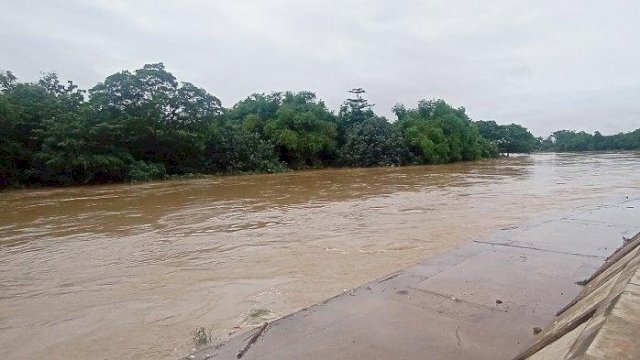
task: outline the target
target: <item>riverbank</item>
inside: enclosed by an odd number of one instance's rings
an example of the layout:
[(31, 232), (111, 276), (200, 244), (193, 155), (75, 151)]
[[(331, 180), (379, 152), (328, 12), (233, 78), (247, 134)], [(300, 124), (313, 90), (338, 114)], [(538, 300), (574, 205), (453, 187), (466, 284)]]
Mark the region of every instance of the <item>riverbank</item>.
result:
[(17, 186), (0, 186), (0, 193), (8, 191), (33, 190), (62, 189), (80, 187), (94, 187), (120, 185), (125, 185), (147, 184), (168, 181), (179, 181), (195, 179), (213, 179), (230, 177), (260, 175), (272, 175), (286, 173), (296, 173), (314, 171), (381, 169), (412, 167), (433, 167), (444, 166), (463, 163), (473, 163), (493, 160), (502, 158), (507, 159), (517, 157), (529, 156), (537, 154), (582, 155), (582, 156), (593, 155), (629, 153), (630, 154), (640, 154), (640, 150), (597, 150), (571, 151), (555, 151), (546, 150), (542, 151), (536, 151), (529, 154), (520, 153), (504, 154), (499, 154), (494, 158), (485, 158), (467, 161), (458, 161), (447, 164), (408, 164), (364, 167), (352, 166), (327, 166), (314, 168), (296, 169), (291, 169), (287, 168), (271, 172), (247, 171), (239, 172), (207, 174), (208, 173), (192, 173), (180, 175), (168, 175), (164, 178), (144, 180), (128, 181), (118, 181), (106, 183), (55, 185), (37, 184), (33, 184)]
[(241, 349), (249, 349), (241, 355), (243, 359), (324, 359), (383, 358), (406, 359), (427, 357), (431, 359), (510, 359), (536, 339), (538, 330), (550, 322), (557, 311), (577, 295), (581, 289), (576, 283), (590, 276), (610, 254), (628, 238), (640, 231), (640, 198), (623, 198), (611, 203), (574, 210), (552, 218), (543, 218), (522, 226), (503, 229), (486, 238), (480, 239), (409, 268), (347, 291), (340, 295), (270, 323), (266, 326), (238, 336), (187, 357), (191, 359), (237, 359)]
[[(168, 175), (164, 177), (145, 180), (117, 181), (112, 182), (81, 184), (69, 184), (65, 185), (57, 184), (33, 184), (17, 186), (0, 186), (0, 193), (4, 191), (18, 190), (35, 190), (58, 189), (81, 187), (88, 187), (120, 185), (127, 185), (146, 184), (169, 181), (180, 181), (196, 179), (214, 179), (232, 177), (262, 175), (273, 175), (287, 173), (301, 173), (313, 171), (328, 171), (351, 170), (378, 169), (387, 169), (409, 167), (431, 167), (444, 166), (459, 163), (472, 163), (476, 162), (489, 161), (496, 158), (483, 158), (483, 159), (464, 161), (458, 161), (446, 164), (411, 164), (393, 165), (364, 167), (352, 166), (331, 166), (313, 167), (298, 169), (283, 168), (281, 170), (268, 172), (250, 171), (219, 173), (210, 174), (206, 173), (191, 173), (179, 175)], [(506, 158), (524, 156), (528, 156), (531, 154), (511, 154), (511, 156), (496, 156)]]

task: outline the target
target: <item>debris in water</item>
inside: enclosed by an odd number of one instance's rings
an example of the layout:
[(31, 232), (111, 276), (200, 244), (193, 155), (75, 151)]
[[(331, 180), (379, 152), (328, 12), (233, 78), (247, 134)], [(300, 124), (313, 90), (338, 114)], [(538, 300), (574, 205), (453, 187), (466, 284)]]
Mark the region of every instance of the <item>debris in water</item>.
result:
[(534, 327), (533, 329), (533, 333), (536, 335), (540, 333), (543, 330), (539, 327)]
[(502, 300), (498, 299), (496, 299), (496, 304), (501, 304), (504, 302)]

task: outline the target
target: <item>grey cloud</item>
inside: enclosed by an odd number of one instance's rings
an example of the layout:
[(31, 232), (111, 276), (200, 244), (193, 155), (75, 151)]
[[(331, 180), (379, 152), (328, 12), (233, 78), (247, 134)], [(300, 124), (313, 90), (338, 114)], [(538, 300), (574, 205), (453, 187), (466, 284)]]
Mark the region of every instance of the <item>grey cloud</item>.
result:
[(640, 3), (632, 1), (420, 1), (308, 1), (260, 0), (212, 1), (37, 0), (5, 2), (0, 17), (0, 68), (12, 70), (24, 80), (34, 80), (41, 71), (54, 70), (88, 88), (115, 71), (138, 68), (145, 63), (161, 61), (181, 80), (193, 82), (221, 98), (227, 107), (250, 93), (276, 90), (312, 90), (335, 110), (353, 87), (364, 87), (379, 112), (393, 119), (390, 109), (397, 101), (413, 107), (420, 98), (440, 97), (458, 106), (464, 106), (473, 119), (493, 119), (501, 123), (519, 122), (540, 136), (561, 128), (614, 133), (640, 127), (637, 114), (640, 109), (640, 44), (640, 28), (634, 15), (640, 12)]

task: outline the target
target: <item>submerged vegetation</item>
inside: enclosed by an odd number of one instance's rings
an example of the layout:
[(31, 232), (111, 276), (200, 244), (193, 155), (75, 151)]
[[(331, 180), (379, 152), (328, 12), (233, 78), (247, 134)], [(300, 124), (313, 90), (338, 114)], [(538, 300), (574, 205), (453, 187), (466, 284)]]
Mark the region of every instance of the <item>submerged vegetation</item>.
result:
[(0, 73), (0, 187), (11, 186), (88, 184), (127, 181), (141, 181), (194, 174), (263, 173), (332, 166), (354, 166), (358, 167), (448, 163), (496, 156), (500, 153), (529, 152), (539, 149), (564, 151), (581, 150), (625, 149), (640, 148), (640, 131), (610, 137), (562, 131), (545, 140), (534, 138), (527, 129), (515, 124), (499, 125), (491, 121), (472, 122), (463, 108), (454, 108), (442, 100), (421, 100), (414, 109), (399, 105), (393, 108), (397, 119), (392, 122), (374, 113), (360, 89), (354, 89), (336, 114), (311, 92), (277, 92), (269, 94), (253, 94), (230, 108), (224, 108), (219, 99), (191, 83), (180, 82), (159, 63), (146, 65), (141, 69), (113, 74), (87, 91), (79, 89), (72, 81), (62, 82), (55, 73), (45, 74), (35, 83), (21, 82), (9, 71)]
[(253, 320), (259, 319), (260, 320), (265, 319), (272, 315), (272, 313), (269, 309), (263, 308), (256, 308), (258, 309), (253, 309), (249, 312), (248, 317)]
[(192, 332), (192, 338), (194, 342), (194, 344), (198, 346), (201, 345), (206, 345), (211, 343), (212, 341), (212, 331), (206, 329), (202, 326), (197, 326)]

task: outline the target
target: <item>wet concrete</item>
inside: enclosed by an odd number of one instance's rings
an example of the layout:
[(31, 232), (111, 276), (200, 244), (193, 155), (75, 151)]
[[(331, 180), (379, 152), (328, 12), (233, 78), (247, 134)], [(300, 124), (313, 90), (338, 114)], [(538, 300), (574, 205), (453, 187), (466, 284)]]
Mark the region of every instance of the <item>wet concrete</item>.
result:
[(628, 241), (610, 257), (590, 278), (579, 295), (561, 311), (551, 324), (541, 334), (537, 341), (513, 360), (578, 359), (640, 359), (640, 344), (637, 340), (640, 336), (640, 233)]
[[(533, 327), (545, 327), (553, 318), (555, 313), (579, 294), (581, 287), (574, 282), (588, 278), (623, 241), (640, 231), (640, 198), (610, 200), (607, 204), (539, 219), (522, 226), (503, 229), (497, 233), (423, 262), (415, 266), (343, 293), (333, 298), (270, 323), (244, 355), (244, 359), (510, 359), (536, 340)], [(235, 359), (258, 329), (234, 337), (225, 343), (203, 349), (187, 358), (196, 359)]]

